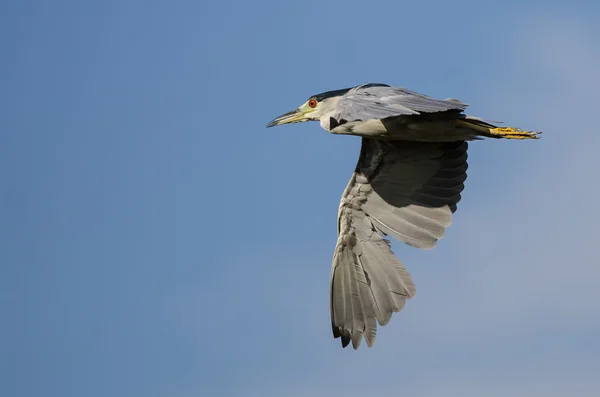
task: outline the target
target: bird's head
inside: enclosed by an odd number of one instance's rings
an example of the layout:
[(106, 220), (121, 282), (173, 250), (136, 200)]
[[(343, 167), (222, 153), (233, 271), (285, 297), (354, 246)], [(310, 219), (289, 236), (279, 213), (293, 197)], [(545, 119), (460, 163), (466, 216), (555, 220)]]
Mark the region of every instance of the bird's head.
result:
[(348, 92), (351, 88), (332, 91), (329, 91), (319, 94), (311, 96), (307, 101), (298, 108), (282, 115), (276, 118), (269, 123), (266, 127), (271, 127), (285, 124), (320, 120), (322, 117), (327, 115), (335, 109), (337, 103), (342, 96)]

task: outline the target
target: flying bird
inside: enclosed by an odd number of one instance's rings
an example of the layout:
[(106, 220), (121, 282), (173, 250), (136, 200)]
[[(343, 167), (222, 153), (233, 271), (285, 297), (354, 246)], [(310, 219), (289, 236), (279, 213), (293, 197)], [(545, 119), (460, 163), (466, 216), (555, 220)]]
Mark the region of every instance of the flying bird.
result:
[(354, 349), (359, 347), (363, 337), (370, 348), (375, 342), (378, 322), (382, 327), (389, 322), (393, 313), (401, 311), (407, 300), (415, 296), (416, 288), (408, 271), (392, 251), (386, 235), (420, 249), (433, 249), (451, 223), (466, 180), (468, 141), (487, 138), (522, 139), (537, 139), (539, 133), (509, 127), (501, 128), (481, 119), (463, 113), (468, 105), (456, 99), (439, 100), (403, 88), (380, 84), (365, 84), (354, 87), (326, 92), (312, 96), (298, 108), (273, 119), (266, 127), (309, 121), (319, 121), (322, 128), (334, 134), (361, 136), (362, 142), (358, 163), (342, 196), (338, 211), (338, 237), (333, 257), (330, 285), (330, 309), (333, 334), (345, 348), (351, 342)]

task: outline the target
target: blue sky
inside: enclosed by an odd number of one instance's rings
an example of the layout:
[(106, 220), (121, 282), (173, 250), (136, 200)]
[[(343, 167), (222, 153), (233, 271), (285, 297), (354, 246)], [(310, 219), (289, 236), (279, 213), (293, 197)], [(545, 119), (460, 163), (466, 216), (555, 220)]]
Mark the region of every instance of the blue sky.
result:
[[(600, 222), (597, 105), (600, 88), (599, 3), (538, 1), (477, 2), (315, 1), (257, 1), (251, 2), (136, 1), (74, 2), (9, 1), (0, 4), (0, 181), (0, 395), (31, 397), (349, 396), (600, 396), (600, 319), (597, 226)], [(471, 144), (469, 177), (455, 222), (434, 251), (420, 251), (394, 242), (394, 248), (417, 284), (418, 295), (380, 331), (374, 349), (343, 350), (330, 332), (328, 292), (338, 201), (357, 160), (360, 139), (330, 135), (314, 123), (265, 130), (268, 120), (301, 104), (311, 94), (368, 82), (386, 82), (441, 98), (456, 97), (470, 104), (469, 113), (545, 133), (537, 142), (482, 141)]]

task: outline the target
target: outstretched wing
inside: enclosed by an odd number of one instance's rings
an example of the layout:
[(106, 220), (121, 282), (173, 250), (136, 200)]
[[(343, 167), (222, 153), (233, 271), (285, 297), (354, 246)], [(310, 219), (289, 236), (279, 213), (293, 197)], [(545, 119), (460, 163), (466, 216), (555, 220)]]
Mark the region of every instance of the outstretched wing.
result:
[(359, 120), (382, 119), (390, 117), (413, 115), (417, 115), (425, 113), (434, 113), (455, 110), (460, 113), (469, 106), (455, 99), (440, 100), (399, 87), (379, 86), (371, 86), (367, 85), (354, 88), (341, 98), (337, 104), (335, 112), (332, 116), (335, 120), (355, 121)]
[(409, 273), (394, 254), (384, 236), (389, 235), (412, 246), (428, 249), (433, 248), (450, 224), (466, 180), (467, 160), (467, 142), (436, 143), (395, 141), (381, 141), (363, 138), (360, 157), (354, 173), (343, 194), (338, 213), (338, 239), (334, 254), (331, 281), (331, 315), (334, 338), (341, 337), (344, 348), (352, 341), (355, 350), (360, 345), (363, 335), (369, 346), (375, 343), (377, 322), (383, 326), (391, 319), (392, 313), (400, 311), (404, 306), (406, 300), (414, 296), (416, 291)]

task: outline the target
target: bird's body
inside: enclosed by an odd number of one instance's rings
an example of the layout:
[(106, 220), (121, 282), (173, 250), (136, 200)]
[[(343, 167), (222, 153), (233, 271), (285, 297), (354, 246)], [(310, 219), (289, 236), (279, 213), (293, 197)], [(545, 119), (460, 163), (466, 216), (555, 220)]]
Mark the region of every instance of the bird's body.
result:
[(369, 84), (347, 89), (326, 92), (313, 96), (300, 108), (276, 118), (267, 126), (318, 119), (324, 129), (335, 134), (362, 136), (361, 152), (356, 168), (342, 196), (338, 212), (338, 238), (334, 253), (331, 280), (331, 312), (333, 335), (341, 338), (344, 347), (352, 342), (354, 349), (358, 348), (363, 336), (370, 347), (375, 343), (377, 321), (382, 327), (389, 321), (393, 313), (402, 310), (406, 300), (415, 296), (415, 287), (407, 270), (393, 253), (385, 237), (389, 236), (417, 248), (430, 249), (434, 247), (452, 221), (452, 215), (456, 210), (466, 178), (468, 141), (487, 137), (517, 139), (536, 138), (537, 134), (512, 128), (499, 128), (478, 118), (468, 116), (463, 113), (467, 105), (455, 99), (438, 100), (401, 88), (378, 84)]

